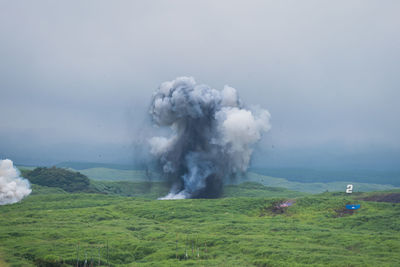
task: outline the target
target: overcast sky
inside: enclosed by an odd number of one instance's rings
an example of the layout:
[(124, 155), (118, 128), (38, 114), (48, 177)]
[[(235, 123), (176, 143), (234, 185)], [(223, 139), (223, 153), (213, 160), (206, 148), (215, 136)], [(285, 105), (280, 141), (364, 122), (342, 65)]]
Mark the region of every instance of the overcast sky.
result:
[(342, 161), (356, 168), (400, 166), (400, 107), (398, 103), (400, 98), (400, 1), (154, 1), (0, 1), (0, 158), (9, 157), (20, 163), (41, 164), (69, 160), (117, 162), (130, 162), (140, 142), (150, 135), (147, 110), (153, 92), (161, 82), (181, 76), (193, 76), (198, 83), (204, 83), (220, 90), (227, 84), (237, 89), (243, 101), (249, 106), (258, 105), (270, 111), (272, 128), (264, 137), (257, 149), (254, 162), (287, 166), (334, 167)]

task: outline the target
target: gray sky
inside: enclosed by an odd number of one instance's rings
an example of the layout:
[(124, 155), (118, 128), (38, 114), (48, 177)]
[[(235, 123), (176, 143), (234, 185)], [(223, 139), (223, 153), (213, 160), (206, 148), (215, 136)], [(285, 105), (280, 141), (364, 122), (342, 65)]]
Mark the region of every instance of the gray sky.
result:
[(195, 77), (196, 81), (220, 89), (226, 84), (236, 88), (247, 106), (258, 105), (269, 110), (272, 115), (272, 129), (263, 139), (254, 160), (258, 165), (327, 167), (344, 166), (358, 168), (391, 168), (399, 165), (400, 145), (399, 101), (400, 97), (400, 29), (400, 1), (149, 1), (0, 1), (0, 157), (9, 157), (20, 163), (53, 163), (65, 160), (78, 160), (120, 162), (130, 162), (135, 152), (134, 144), (140, 143), (149, 133), (147, 110), (151, 95), (160, 83), (183, 75)]

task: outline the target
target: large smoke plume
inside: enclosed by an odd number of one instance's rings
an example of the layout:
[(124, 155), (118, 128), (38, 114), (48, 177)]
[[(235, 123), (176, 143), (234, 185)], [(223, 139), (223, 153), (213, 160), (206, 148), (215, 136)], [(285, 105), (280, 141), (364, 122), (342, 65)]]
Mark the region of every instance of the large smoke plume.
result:
[(152, 154), (156, 156), (161, 164), (164, 173), (172, 183), (170, 194), (161, 199), (198, 198), (211, 198), (220, 196), (224, 179), (231, 177), (246, 170), (249, 164), (252, 152), (252, 147), (261, 137), (262, 133), (270, 129), (269, 119), (270, 115), (268, 111), (260, 108), (251, 111), (244, 108), (235, 89), (226, 85), (221, 92), (204, 85), (197, 85), (193, 77), (180, 77), (174, 80), (162, 83), (158, 90), (154, 93), (150, 110), (153, 120), (158, 126), (171, 127), (173, 133), (169, 138), (163, 137), (154, 137), (149, 140)]
[(19, 173), (17, 169), (13, 166), (13, 162), (8, 159), (0, 160), (0, 205), (10, 204), (15, 203), (23, 199), (23, 198), (31, 193), (30, 184), (25, 178), (19, 177)]

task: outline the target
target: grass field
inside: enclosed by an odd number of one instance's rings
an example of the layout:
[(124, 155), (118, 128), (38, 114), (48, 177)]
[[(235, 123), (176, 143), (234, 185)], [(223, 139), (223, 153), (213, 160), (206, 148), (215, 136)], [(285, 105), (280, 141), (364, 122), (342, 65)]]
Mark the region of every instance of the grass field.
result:
[[(20, 203), (0, 207), (0, 266), (86, 266), (114, 266), (400, 266), (400, 204), (368, 201), (362, 199), (375, 200), (384, 199), (389, 193), (379, 192), (362, 193), (357, 191), (391, 190), (397, 198), (400, 191), (391, 185), (355, 183), (355, 193), (347, 195), (343, 192), (348, 182), (314, 183), (304, 183), (252, 173), (248, 173), (234, 184), (226, 185), (221, 199), (209, 199), (160, 201), (155, 199), (168, 193), (169, 188), (158, 180), (157, 174), (143, 171), (115, 169), (96, 166), (92, 168), (78, 170), (91, 178), (90, 189), (98, 194), (78, 193), (68, 193), (60, 188), (32, 185), (33, 193)], [(354, 213), (345, 211), (344, 205), (349, 203), (360, 203), (363, 207)], [(286, 201), (294, 204), (289, 207), (279, 207)]]
[[(12, 266), (76, 266), (77, 260), (80, 266), (84, 266), (85, 259), (97, 266), (106, 266), (107, 262), (112, 266), (308, 266), (400, 266), (400, 208), (400, 204), (354, 200), (366, 195), (358, 192), (349, 197), (343, 193), (328, 193), (298, 197), (292, 191), (262, 187), (249, 183), (242, 186), (230, 188), (230, 194), (238, 195), (255, 189), (256, 196), (262, 191), (265, 197), (233, 197), (207, 200), (181, 200), (165, 201), (100, 194), (72, 194), (41, 187), (34, 188), (34, 194), (17, 204), (0, 206), (0, 254)], [(351, 215), (343, 211), (345, 203), (361, 203), (362, 208)], [(279, 203), (289, 198), (284, 194), (289, 194), (294, 204), (287, 208), (275, 208)]]

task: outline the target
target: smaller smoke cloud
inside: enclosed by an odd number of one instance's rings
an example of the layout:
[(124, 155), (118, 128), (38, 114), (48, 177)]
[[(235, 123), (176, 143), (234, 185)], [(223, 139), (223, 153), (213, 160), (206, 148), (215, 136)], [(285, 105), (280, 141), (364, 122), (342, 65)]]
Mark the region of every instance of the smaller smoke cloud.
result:
[(28, 196), (31, 192), (29, 181), (19, 176), (19, 171), (13, 166), (13, 162), (8, 159), (4, 160), (0, 160), (0, 205), (3, 205), (15, 203), (21, 201), (24, 197)]

